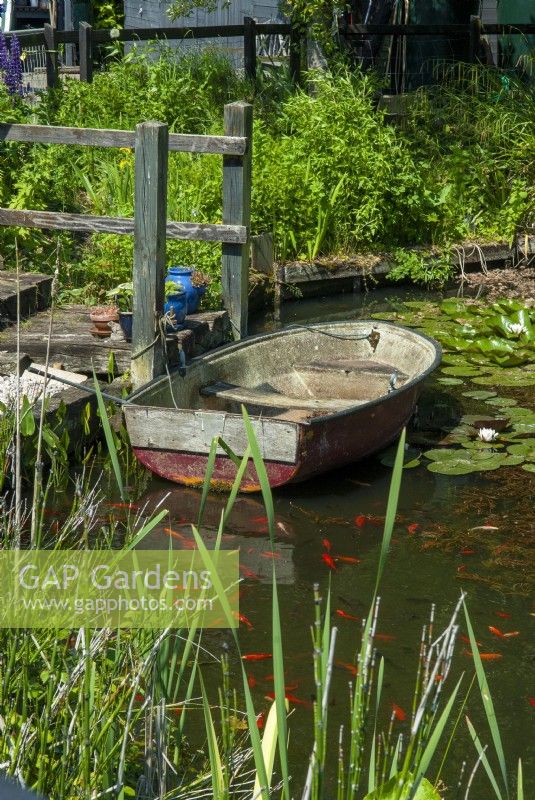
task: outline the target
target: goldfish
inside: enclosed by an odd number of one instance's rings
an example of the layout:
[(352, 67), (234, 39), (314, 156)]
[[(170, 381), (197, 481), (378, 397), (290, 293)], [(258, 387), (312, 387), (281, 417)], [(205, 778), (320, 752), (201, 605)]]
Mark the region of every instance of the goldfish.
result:
[[(490, 661), (499, 660), (504, 656), (500, 653), (479, 653), (481, 660)], [(465, 655), (473, 657), (473, 652), (466, 650), (464, 652)]]
[(504, 638), (504, 634), (497, 628), (495, 626), (489, 625), (488, 630), (493, 634), (499, 637)]
[(511, 615), (505, 612), (497, 611), (495, 615), (503, 619), (506, 619), (511, 618)]
[(139, 693), (136, 693), (134, 698), (136, 702), (144, 702), (145, 698), (143, 694)]
[(384, 634), (380, 633), (374, 633), (374, 638), (379, 641), (386, 641), (384, 642), (392, 641), (396, 639), (395, 635)]
[(247, 675), (247, 681), (248, 685), (251, 689), (255, 687), (257, 683), (257, 681), (255, 677), (251, 675)]
[(276, 527), (281, 531), (284, 536), (290, 537), (291, 535), (290, 531), (287, 528), (282, 522), (276, 522)]
[(406, 718), (406, 712), (399, 706), (393, 702), (392, 706), (393, 712), (392, 710), (393, 716), (394, 718), (400, 721), (404, 721)]
[(322, 540), (322, 544), (324, 548), (327, 552), (330, 552), (332, 547), (332, 545), (329, 539), (325, 538), (323, 539)]
[(355, 557), (347, 556), (334, 556), (335, 560), (350, 564), (359, 564), (362, 560)]
[(518, 631), (513, 631), (509, 632), (503, 633), (504, 638), (516, 637), (516, 636), (520, 635), (520, 632)]
[(272, 654), (264, 653), (253, 653), (247, 654), (241, 656), (242, 660), (247, 661), (258, 661), (270, 659), (272, 658)]
[[(296, 705), (307, 705), (307, 703), (294, 695), (286, 692), (285, 697), (288, 701)], [(271, 700), (275, 700), (275, 694), (272, 692), (270, 692), (265, 695), (265, 697)]]
[(528, 701), (531, 706), (535, 708), (535, 698), (528, 698)]
[(264, 728), (265, 720), (265, 712), (261, 712), (257, 715), (256, 719), (257, 727), (260, 730)]
[(419, 529), (420, 525), (417, 523), (412, 523), (407, 526), (407, 530), (409, 534), (413, 534), (414, 533)]
[[(466, 636), (462, 634), (459, 637), (461, 641), (462, 641), (467, 644), (471, 644), (470, 639)], [(483, 646), (482, 645), (480, 642), (476, 641), (476, 645), (479, 647)]]
[(132, 503), (107, 503), (108, 507), (113, 508), (120, 509), (135, 510), (139, 510), (140, 506)]
[(247, 617), (241, 613), (235, 611), (235, 615), (241, 624), (242, 623), (247, 626), (248, 629), (251, 630), (253, 629), (253, 625)]
[(344, 669), (352, 675), (355, 676), (358, 674), (358, 668), (354, 665), (350, 663), (336, 660), (334, 664), (340, 668)]
[(239, 568), (240, 572), (243, 574), (245, 578), (256, 579), (254, 580), (259, 580), (259, 578), (257, 574), (244, 565), (240, 563)]
[(185, 541), (186, 537), (182, 534), (168, 527), (164, 527), (163, 532), (170, 536), (171, 536), (180, 540)]
[(332, 557), (327, 553), (323, 553), (322, 555), (322, 559), (327, 566), (332, 570), (336, 570), (336, 565)]
[(257, 524), (267, 524), (268, 520), (267, 516), (260, 516), (251, 519), (251, 522)]
[(472, 555), (476, 554), (476, 550), (475, 550), (471, 548), (465, 548), (461, 550), (461, 554), (466, 556), (467, 555)]
[(280, 559), (282, 555), (278, 552), (272, 551), (265, 551), (260, 553), (261, 557), (266, 558), (276, 559)]
[(341, 617), (345, 619), (357, 621), (360, 621), (360, 618), (354, 615), (348, 613), (340, 609), (336, 609), (336, 614)]
[(367, 519), (366, 516), (362, 515), (357, 515), (359, 516), (356, 516), (354, 521), (356, 526), (359, 527), (364, 527), (366, 523)]

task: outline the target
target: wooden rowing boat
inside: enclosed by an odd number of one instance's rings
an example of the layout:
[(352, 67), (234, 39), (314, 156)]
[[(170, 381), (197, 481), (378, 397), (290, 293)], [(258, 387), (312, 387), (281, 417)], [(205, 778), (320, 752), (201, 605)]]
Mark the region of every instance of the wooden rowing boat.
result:
[[(424, 379), (438, 366), (442, 354), (437, 342), (412, 330), (386, 322), (363, 320), (291, 327), (270, 334), (251, 337), (220, 348), (192, 361), (183, 376), (177, 373), (157, 379), (131, 395), (123, 409), (132, 446), (139, 461), (157, 475), (184, 485), (202, 485), (213, 437), (220, 437), (234, 454), (242, 455), (248, 445), (240, 409), (243, 404), (250, 414), (272, 487), (298, 481), (360, 459), (392, 443), (413, 413)], [(218, 447), (212, 481), (213, 486), (228, 491), (236, 474), (236, 466), (223, 447)], [(259, 491), (257, 473), (250, 461), (241, 488), (245, 491)]]

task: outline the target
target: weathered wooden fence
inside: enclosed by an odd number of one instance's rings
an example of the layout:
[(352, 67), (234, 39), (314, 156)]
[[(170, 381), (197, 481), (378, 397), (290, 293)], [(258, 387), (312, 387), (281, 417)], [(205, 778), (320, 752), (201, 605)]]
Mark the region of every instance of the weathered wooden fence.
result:
[(78, 45), (80, 72), (80, 81), (91, 82), (93, 77), (94, 51), (97, 46), (109, 44), (115, 42), (134, 42), (158, 40), (176, 41), (226, 37), (243, 37), (243, 47), (244, 69), (246, 76), (251, 79), (256, 78), (257, 62), (257, 37), (271, 35), (289, 36), (290, 43), (289, 66), (292, 79), (296, 84), (300, 81), (303, 46), (307, 36), (300, 27), (290, 24), (280, 23), (258, 23), (250, 17), (245, 17), (243, 24), (222, 26), (141, 28), (129, 29), (95, 29), (86, 22), (81, 22), (78, 31), (58, 31), (49, 24), (45, 24), (44, 28), (5, 34), (8, 39), (12, 34), (18, 37), (23, 47), (44, 46), (46, 54), (46, 66), (47, 88), (54, 88), (59, 82), (58, 49), (60, 45)]
[[(138, 125), (135, 132), (128, 131), (11, 124), (0, 124), (0, 141), (8, 141), (120, 148), (135, 148), (135, 183), (134, 218), (118, 218), (33, 210), (0, 209), (0, 225), (100, 233), (134, 235), (134, 262), (133, 266), (134, 306), (132, 351), (132, 379), (136, 388), (162, 373), (165, 366), (165, 346), (161, 333), (166, 265), (166, 239), (197, 240), (222, 243), (222, 281), (224, 306), (228, 311), (235, 339), (247, 334), (252, 134), (252, 106), (241, 101), (224, 106), (224, 136), (169, 134), (167, 125), (159, 122), (145, 122)], [(167, 168), (169, 151), (221, 155), (223, 159), (223, 224), (215, 224), (167, 221)]]

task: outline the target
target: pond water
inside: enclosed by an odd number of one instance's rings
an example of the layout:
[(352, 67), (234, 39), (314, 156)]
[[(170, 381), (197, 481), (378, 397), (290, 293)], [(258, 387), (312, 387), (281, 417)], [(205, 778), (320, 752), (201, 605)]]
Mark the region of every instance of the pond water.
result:
[[(406, 720), (395, 719), (395, 732), (408, 731), (422, 626), (428, 622), (432, 603), (436, 604), (435, 631), (447, 623), (462, 588), (465, 592), (481, 652), (496, 654), (485, 663), (512, 776), (520, 755), (525, 765), (525, 797), (535, 796), (535, 609), (532, 592), (535, 585), (535, 535), (533, 519), (534, 475), (515, 467), (461, 476), (433, 474), (422, 465), (405, 470), (394, 538), (382, 584), (378, 644), (385, 659), (384, 714), (385, 729), (394, 703), (406, 712)], [(313, 584), (318, 583), (323, 594), (331, 584), (333, 621), (339, 629), (329, 724), (330, 759), (335, 780), (339, 726), (348, 720), (348, 685), (360, 640), (360, 619), (368, 610), (375, 577), (391, 470), (377, 456), (345, 469), (275, 492), (275, 505), (278, 523), (276, 556), (271, 555), (261, 498), (240, 496), (227, 528), (229, 546), (239, 547), (244, 579), (240, 610), (245, 619), (239, 632), (243, 653), (269, 653), (271, 638), (271, 565), (274, 556), (280, 587), (288, 690), (294, 698), (290, 729), (290, 749), (296, 785), (301, 785), (311, 748), (311, 700), (314, 690), (310, 626), (314, 617)], [(393, 306), (393, 290), (377, 291), (369, 295), (357, 294), (284, 305), (282, 324), (363, 317)], [(167, 495), (164, 506), (170, 509), (172, 527), (188, 536), (188, 523), (196, 518), (199, 493), (152, 479), (143, 500), (152, 504)], [(455, 786), (464, 759), (470, 772), (477, 758), (462, 718), (443, 777), (450, 788), (447, 797), (458, 797)], [(440, 385), (434, 375), (424, 390), (423, 405), (428, 413), (438, 405), (455, 415), (470, 409), (470, 400), (461, 396), (459, 385)], [(268, 660), (249, 663), (248, 673), (258, 711), (269, 707), (268, 693), (272, 691), (272, 663)], [(466, 690), (473, 674), (473, 660), (462, 638), (458, 641), (449, 690), (463, 671)], [(465, 708), (492, 754), (492, 744), (476, 685)], [(215, 494), (210, 497), (205, 518), (206, 533), (216, 529), (224, 500)], [(491, 797), (490, 786), (481, 769), (469, 793), (472, 800)], [(215, 653), (227, 646), (233, 652), (228, 633), (208, 633), (207, 640)], [(328, 538), (331, 555), (346, 557), (331, 571), (322, 558)], [(157, 529), (144, 546), (167, 546), (167, 534)], [(274, 323), (268, 318), (257, 320), (256, 331), (271, 329)], [(531, 388), (524, 389), (519, 400), (532, 406)], [(395, 300), (414, 299), (416, 293), (397, 292)], [(503, 633), (519, 633), (506, 638), (490, 631), (489, 626)], [(462, 636), (467, 632), (461, 619)], [(236, 687), (240, 674), (235, 668)]]

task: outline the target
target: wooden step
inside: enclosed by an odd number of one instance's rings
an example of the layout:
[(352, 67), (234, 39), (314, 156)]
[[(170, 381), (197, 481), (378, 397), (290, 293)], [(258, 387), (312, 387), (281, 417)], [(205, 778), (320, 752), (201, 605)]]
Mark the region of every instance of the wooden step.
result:
[(199, 389), (201, 395), (207, 397), (215, 397), (247, 405), (264, 406), (269, 408), (323, 410), (327, 412), (344, 410), (368, 401), (360, 401), (351, 399), (297, 398), (284, 395), (273, 390), (250, 387), (244, 387), (220, 381), (212, 383)]
[[(46, 309), (50, 306), (51, 298), (52, 276), (35, 273), (21, 273), (19, 277), (20, 291), (20, 310), (21, 318), (25, 319), (35, 313)], [(16, 273), (0, 271), (0, 316), (14, 321), (17, 317), (17, 280)]]

